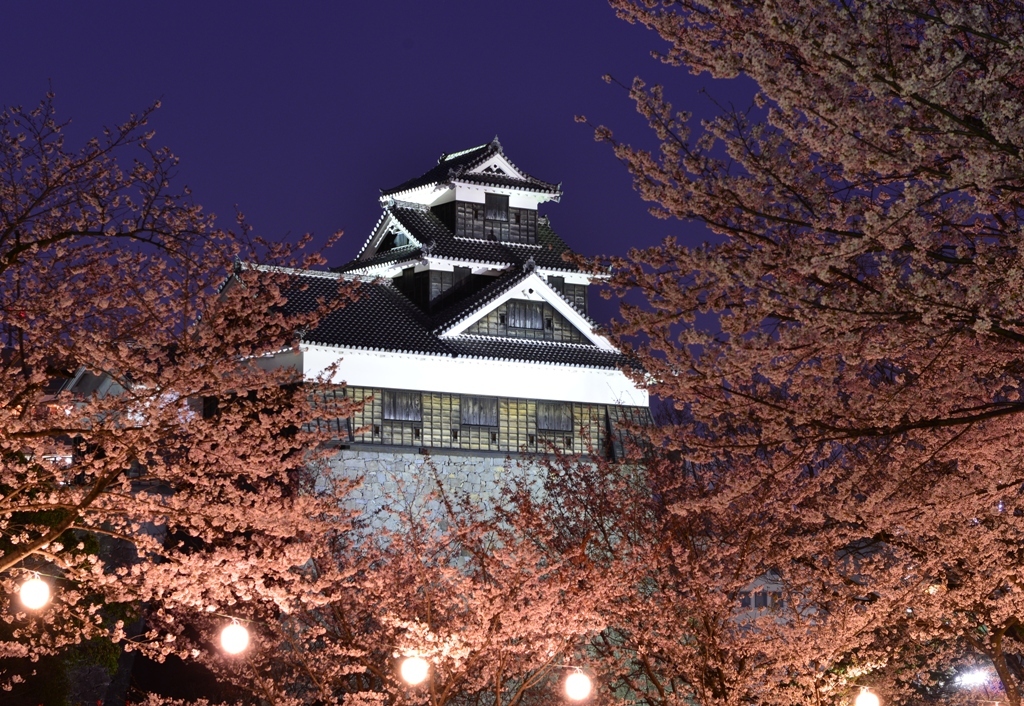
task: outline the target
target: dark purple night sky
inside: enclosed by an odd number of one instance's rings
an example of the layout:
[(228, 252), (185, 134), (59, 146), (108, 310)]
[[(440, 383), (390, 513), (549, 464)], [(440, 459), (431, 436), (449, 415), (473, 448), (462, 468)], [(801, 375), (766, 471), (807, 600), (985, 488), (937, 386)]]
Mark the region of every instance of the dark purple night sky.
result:
[[(654, 219), (632, 189), (630, 178), (606, 145), (594, 143), (591, 129), (572, 120), (577, 113), (610, 127), (625, 141), (653, 146), (652, 135), (622, 89), (600, 80), (608, 72), (626, 84), (637, 74), (651, 83), (664, 83), (673, 102), (701, 117), (717, 110), (701, 88), (720, 102), (746, 107), (753, 92), (747, 80), (721, 82), (662, 65), (649, 54), (664, 45), (654, 33), (621, 21), (601, 0), (401, 0), (384, 3), (328, 2), (19, 2), (4, 7), (0, 104), (31, 106), (52, 86), (60, 116), (73, 119), (72, 139), (82, 140), (158, 99), (164, 104), (153, 122), (159, 144), (167, 145), (181, 158), (180, 183), (191, 185), (197, 201), (230, 225), (236, 204), (262, 237), (286, 240), (310, 231), (320, 239), (340, 228), (347, 236), (327, 255), (332, 265), (351, 259), (379, 217), (378, 188), (390, 187), (430, 169), (440, 154), (482, 144), (497, 134), (515, 164), (541, 179), (563, 182), (564, 200), (541, 208), (568, 245), (585, 254), (624, 253), (629, 247), (656, 243), (670, 233), (695, 243), (706, 238), (702, 226)], [(606, 319), (613, 311), (594, 300), (596, 318)]]

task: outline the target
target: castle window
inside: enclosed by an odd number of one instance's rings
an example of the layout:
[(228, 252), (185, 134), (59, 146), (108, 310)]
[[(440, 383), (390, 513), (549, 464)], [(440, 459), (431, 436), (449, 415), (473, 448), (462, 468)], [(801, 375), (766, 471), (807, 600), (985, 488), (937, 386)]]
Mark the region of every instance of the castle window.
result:
[(485, 219), (489, 221), (500, 221), (507, 222), (509, 219), (509, 196), (496, 194), (487, 193), (485, 196)]
[(486, 238), (499, 241), (510, 241), (509, 197), (505, 195), (492, 194), (488, 193), (485, 197), (484, 218), (484, 233)]
[(422, 421), (422, 402), (420, 392), (415, 392), (384, 390), (383, 395), (383, 415), (385, 420), (395, 420)]
[(536, 302), (520, 301), (509, 301), (506, 309), (508, 326), (518, 328), (543, 329), (544, 325), (543, 310), (541, 304)]
[(573, 431), (573, 418), (571, 405), (568, 403), (552, 402), (537, 402), (537, 425), (538, 429), (563, 431)]
[(461, 423), (466, 425), (493, 426), (498, 426), (498, 402), (496, 398), (476, 397), (463, 396), (460, 403), (461, 415)]
[(409, 240), (403, 231), (392, 230), (381, 239), (380, 243), (376, 249), (377, 252), (384, 252), (391, 249), (409, 244)]

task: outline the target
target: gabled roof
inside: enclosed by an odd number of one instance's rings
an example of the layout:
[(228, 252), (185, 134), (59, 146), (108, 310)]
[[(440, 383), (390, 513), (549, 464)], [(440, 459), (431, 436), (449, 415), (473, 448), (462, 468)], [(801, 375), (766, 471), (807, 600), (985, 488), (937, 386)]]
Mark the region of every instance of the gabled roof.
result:
[(528, 264), (520, 272), (510, 272), (498, 278), (495, 282), (436, 316), (434, 332), (445, 339), (460, 335), (476, 322), (509, 299), (514, 297), (519, 284), (529, 288), (529, 298), (542, 300), (548, 303), (597, 347), (606, 350), (615, 350), (609, 340), (594, 331), (595, 323), (577, 309), (535, 272), (533, 267)]
[[(560, 194), (560, 186), (530, 176), (511, 163), (502, 151), (499, 140), (496, 136), (490, 143), (454, 153), (442, 154), (436, 166), (420, 176), (405, 182), (393, 188), (380, 190), (383, 198), (389, 196), (435, 184), (447, 184), (457, 180), (489, 185), (555, 194)], [(511, 167), (512, 174), (483, 171), (473, 171), (496, 155), (500, 155), (505, 164)]]
[[(428, 355), (521, 361), (581, 367), (616, 368), (628, 362), (624, 356), (613, 350), (603, 350), (595, 346), (463, 335), (444, 339), (437, 335), (437, 323), (421, 311), (388, 281), (357, 278), (356, 301), (347, 301), (323, 318), (316, 327), (301, 334), (302, 341), (307, 344), (345, 348), (413, 353)], [(312, 311), (323, 303), (337, 302), (349, 296), (338, 286), (344, 281), (351, 281), (350, 277), (327, 272), (305, 270), (277, 271), (278, 275), (283, 274), (288, 278), (282, 285), (287, 301), (284, 307), (285, 313), (302, 313)], [(508, 286), (516, 278), (510, 277), (501, 283)]]
[[(441, 259), (497, 265), (503, 267), (520, 267), (532, 259), (536, 266), (545, 269), (579, 272), (578, 268), (562, 259), (563, 254), (572, 252), (562, 239), (552, 230), (546, 218), (538, 219), (537, 244), (521, 244), (456, 237), (428, 207), (406, 202), (394, 201), (386, 207), (385, 212), (355, 260), (332, 269), (337, 272), (349, 272), (360, 271), (393, 261), (418, 259), (426, 255)], [(398, 227), (422, 247), (404, 246), (378, 254), (373, 249), (377, 240), (391, 227)]]
[[(314, 329), (302, 333), (301, 337), (303, 341), (359, 348), (415, 352), (444, 355), (449, 354), (448, 348), (431, 333), (429, 319), (388, 281), (380, 280), (372, 282), (361, 282), (357, 288), (357, 299), (343, 304), (324, 317)], [(286, 313), (303, 313), (315, 310), (323, 302), (339, 301), (339, 277), (317, 272), (295, 272), (283, 292), (288, 299), (285, 309)]]

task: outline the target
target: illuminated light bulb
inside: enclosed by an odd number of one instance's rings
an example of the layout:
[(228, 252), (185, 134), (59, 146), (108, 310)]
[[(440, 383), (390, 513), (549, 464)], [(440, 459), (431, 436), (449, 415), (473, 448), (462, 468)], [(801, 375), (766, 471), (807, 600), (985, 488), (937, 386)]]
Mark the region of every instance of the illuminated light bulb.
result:
[(960, 687), (969, 688), (984, 685), (989, 679), (989, 674), (986, 670), (978, 669), (962, 674), (956, 678), (956, 682)]
[(233, 619), (229, 625), (225, 626), (221, 633), (220, 637), (221, 645), (225, 652), (233, 655), (241, 653), (248, 647), (250, 639), (248, 630), (243, 625), (239, 624), (237, 620)]
[(861, 691), (856, 698), (854, 702), (854, 706), (880, 706), (880, 699), (866, 687), (862, 687)]
[(416, 685), (422, 683), (427, 677), (429, 669), (428, 663), (420, 657), (416, 656), (406, 657), (401, 664), (400, 670), (403, 680), (411, 685)]
[(586, 699), (590, 694), (592, 690), (592, 683), (589, 677), (581, 671), (576, 671), (568, 676), (565, 683), (565, 692), (570, 699), (578, 701)]
[(36, 574), (34, 576), (22, 584), (19, 590), (19, 596), (22, 603), (25, 607), (31, 610), (37, 610), (45, 606), (50, 601), (51, 593), (49, 585)]

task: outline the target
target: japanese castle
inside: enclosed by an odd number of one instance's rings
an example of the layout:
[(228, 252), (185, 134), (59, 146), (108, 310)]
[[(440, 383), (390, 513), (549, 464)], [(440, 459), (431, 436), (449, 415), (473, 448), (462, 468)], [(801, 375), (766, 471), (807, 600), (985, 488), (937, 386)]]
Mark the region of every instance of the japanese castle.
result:
[(327, 316), (314, 330), (304, 332), (296, 361), (308, 380), (336, 363), (335, 381), (346, 383), (337, 392), (367, 402), (352, 419), (335, 420), (339, 442), (351, 450), (379, 447), (447, 453), (491, 454), (544, 453), (554, 447), (572, 453), (622, 454), (622, 421), (643, 422), (648, 418), (648, 394), (622, 372), (628, 360), (595, 327), (588, 315), (589, 276), (562, 257), (572, 252), (537, 209), (541, 204), (560, 201), (561, 187), (526, 174), (507, 158), (497, 138), (488, 144), (442, 156), (429, 172), (380, 193), (383, 213), (355, 259), (329, 272), (297, 270), (305, 291), (290, 304), (297, 306), (336, 294), (338, 278), (360, 280), (358, 299)]

